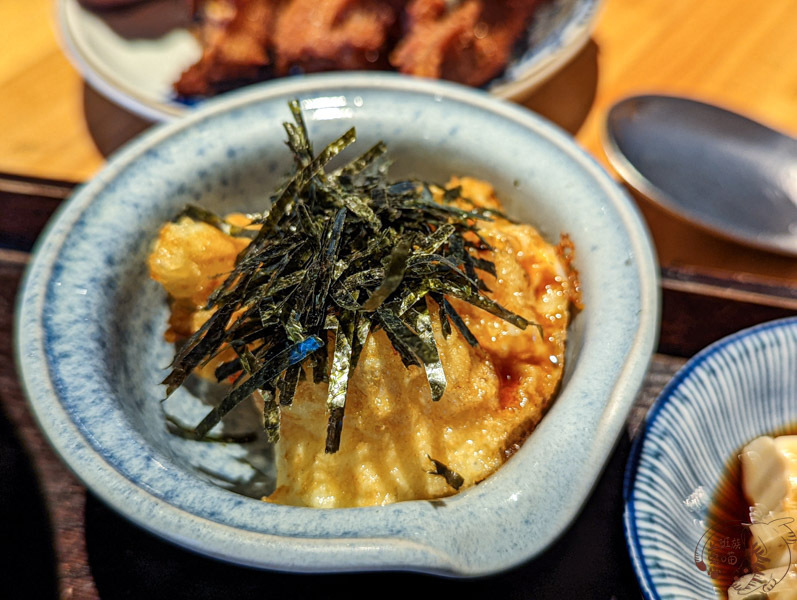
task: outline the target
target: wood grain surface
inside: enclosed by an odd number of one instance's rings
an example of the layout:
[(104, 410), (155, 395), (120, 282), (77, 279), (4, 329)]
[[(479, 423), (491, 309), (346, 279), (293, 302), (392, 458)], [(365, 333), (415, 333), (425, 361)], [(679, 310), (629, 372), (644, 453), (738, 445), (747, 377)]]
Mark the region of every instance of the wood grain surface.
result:
[[(736, 0), (605, 0), (591, 43), (563, 71), (525, 102), (527, 106), (554, 120), (575, 135), (577, 140), (606, 165), (600, 138), (604, 112), (616, 100), (630, 94), (653, 91), (694, 96), (735, 109), (797, 135), (797, 53), (794, 49), (797, 26), (797, 0), (767, 0), (763, 2)], [(0, 131), (0, 171), (75, 181), (86, 180), (100, 167), (109, 148), (107, 138), (124, 138), (147, 123), (89, 92), (58, 46), (53, 0), (0, 0), (0, 90)], [(97, 127), (110, 127), (105, 143), (97, 143), (92, 134)]]

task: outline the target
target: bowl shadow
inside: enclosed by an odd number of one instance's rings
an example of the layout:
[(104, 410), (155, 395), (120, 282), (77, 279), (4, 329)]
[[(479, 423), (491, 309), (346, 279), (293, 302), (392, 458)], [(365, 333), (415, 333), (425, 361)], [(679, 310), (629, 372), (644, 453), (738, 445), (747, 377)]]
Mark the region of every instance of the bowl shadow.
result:
[(107, 157), (127, 142), (151, 126), (152, 122), (135, 115), (105, 97), (84, 82), (83, 87), (83, 109), (85, 121), (88, 131), (97, 149), (103, 157)]
[(3, 516), (0, 520), (0, 550), (2, 554), (2, 572), (9, 575), (4, 578), (2, 596), (9, 598), (58, 598), (57, 568), (52, 528), (45, 501), (32, 462), (13, 425), (2, 409), (5, 400), (0, 400), (0, 497), (0, 510)]
[(573, 136), (578, 132), (590, 111), (595, 100), (599, 74), (598, 69), (598, 61), (599, 47), (594, 40), (590, 39), (577, 55), (550, 79), (521, 101), (520, 104), (557, 124)]

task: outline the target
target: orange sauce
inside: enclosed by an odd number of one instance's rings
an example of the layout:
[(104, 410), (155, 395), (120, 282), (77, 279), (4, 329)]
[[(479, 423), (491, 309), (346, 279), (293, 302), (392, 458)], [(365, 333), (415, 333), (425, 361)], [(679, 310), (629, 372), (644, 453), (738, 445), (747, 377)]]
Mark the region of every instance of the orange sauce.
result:
[(499, 395), (500, 407), (503, 409), (520, 406), (521, 400), (519, 393), (521, 375), (517, 371), (510, 362), (494, 360), (493, 361), (498, 379), (499, 387)]

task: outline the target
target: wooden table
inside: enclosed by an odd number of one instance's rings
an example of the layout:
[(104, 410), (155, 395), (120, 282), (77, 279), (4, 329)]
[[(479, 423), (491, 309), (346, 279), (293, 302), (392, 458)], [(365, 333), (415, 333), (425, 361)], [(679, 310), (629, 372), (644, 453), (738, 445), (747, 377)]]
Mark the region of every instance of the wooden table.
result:
[[(712, 341), (754, 323), (797, 313), (797, 261), (714, 239), (638, 200), (652, 231), (663, 267), (663, 322), (659, 348), (624, 435), (585, 510), (565, 536), (540, 557), (506, 574), (473, 582), (457, 582), (419, 575), (392, 574), (305, 576), (255, 572), (195, 556), (131, 526), (88, 493), (61, 464), (39, 432), (28, 409), (13, 366), (12, 327), (14, 301), (32, 243), (51, 214), (73, 185), (95, 174), (111, 151), (150, 125), (109, 102), (85, 86), (56, 45), (50, 0), (0, 0), (0, 174), (0, 200), (0, 482), (0, 544), (4, 551), (5, 592), (11, 597), (114, 598), (150, 597), (247, 598), (273, 594), (356, 598), (383, 594), (394, 585), (422, 594), (448, 595), (472, 592), (509, 598), (639, 598), (639, 593), (622, 537), (622, 475), (632, 439), (652, 400), (685, 359)], [(557, 122), (606, 165), (599, 135), (605, 110), (616, 100), (631, 93), (655, 91), (695, 96), (739, 110), (793, 134), (797, 133), (797, 0), (768, 0), (756, 3), (738, 0), (607, 0), (592, 41), (567, 67), (526, 101), (526, 105)]]

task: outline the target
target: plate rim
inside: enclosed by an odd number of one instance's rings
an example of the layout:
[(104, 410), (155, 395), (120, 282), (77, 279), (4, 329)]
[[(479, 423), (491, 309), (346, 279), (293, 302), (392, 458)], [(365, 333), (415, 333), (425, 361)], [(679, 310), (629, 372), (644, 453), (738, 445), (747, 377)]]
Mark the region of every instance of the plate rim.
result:
[(161, 122), (180, 117), (188, 111), (171, 102), (153, 101), (144, 97), (135, 89), (116, 78), (101, 65), (93, 64), (77, 38), (70, 17), (69, 10), (86, 10), (75, 0), (57, 0), (55, 7), (55, 29), (64, 54), (72, 65), (91, 87), (116, 104), (150, 121)]
[(544, 84), (559, 70), (569, 63), (587, 44), (591, 38), (597, 26), (598, 18), (606, 0), (590, 0), (590, 4), (585, 7), (585, 22), (576, 25), (569, 41), (559, 52), (542, 60), (538, 65), (529, 70), (516, 80), (504, 83), (500, 83), (489, 90), (493, 95), (506, 100), (519, 101), (532, 93)]

